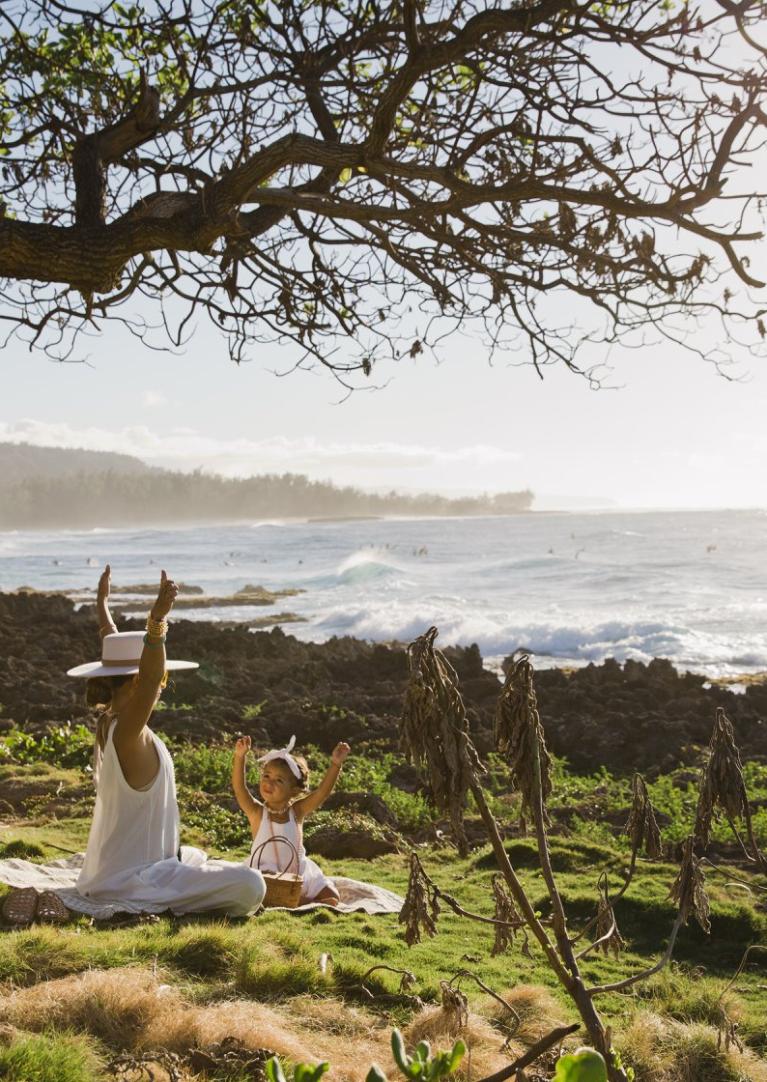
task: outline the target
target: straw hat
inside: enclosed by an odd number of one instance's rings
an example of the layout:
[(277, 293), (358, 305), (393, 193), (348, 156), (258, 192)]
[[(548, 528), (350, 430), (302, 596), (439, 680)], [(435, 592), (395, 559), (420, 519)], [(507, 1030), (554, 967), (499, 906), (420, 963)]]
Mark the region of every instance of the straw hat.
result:
[[(68, 670), (67, 675), (72, 677), (87, 678), (106, 676), (133, 675), (139, 671), (139, 663), (144, 647), (144, 631), (131, 631), (106, 634), (102, 640), (102, 656), (100, 661), (86, 663)], [(178, 660), (166, 660), (165, 667), (167, 671), (198, 669), (198, 663)]]

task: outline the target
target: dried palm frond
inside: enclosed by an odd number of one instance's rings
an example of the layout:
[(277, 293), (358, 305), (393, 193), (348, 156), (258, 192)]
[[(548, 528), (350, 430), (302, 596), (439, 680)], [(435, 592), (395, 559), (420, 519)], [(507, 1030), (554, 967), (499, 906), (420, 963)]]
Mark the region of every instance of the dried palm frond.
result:
[(463, 825), (463, 815), (468, 789), (476, 780), (476, 771), (482, 767), (469, 735), (465, 708), (458, 686), (457, 674), (441, 652), (435, 649), (434, 642), (439, 630), (433, 627), (408, 646), (410, 678), (405, 697), (401, 737), (403, 749), (408, 758), (426, 770), (430, 783), (435, 806), (449, 816), (459, 852), (464, 856), (469, 852)]
[(408, 946), (421, 941), (423, 931), (429, 937), (436, 935), (437, 929), (436, 924), (439, 913), (439, 899), (432, 889), (430, 881), (425, 874), (417, 854), (412, 851), (410, 861), (410, 872), (406, 897), (399, 915), (399, 923), (405, 924), (405, 939)]
[(640, 774), (635, 773), (632, 780), (632, 789), (633, 801), (629, 818), (624, 828), (624, 833), (630, 838), (632, 849), (632, 856), (636, 856), (643, 847), (648, 857), (658, 860), (662, 855), (661, 834), (645, 781)]
[(527, 932), (513, 899), (506, 889), (504, 879), (500, 874), (495, 874), (492, 880), (492, 887), (495, 904), (494, 919), (505, 923), (495, 925), (495, 938), (491, 953), (492, 957), (505, 952), (513, 945), (516, 931), (521, 931), (524, 938), (523, 951), (525, 946), (529, 947), (527, 941)]
[(679, 873), (671, 889), (670, 898), (677, 903), (682, 923), (686, 924), (690, 916), (693, 915), (705, 933), (710, 933), (710, 912), (709, 901), (705, 888), (705, 877), (700, 863), (694, 852), (694, 836), (689, 836), (683, 844), (682, 862)]
[(599, 891), (598, 906), (596, 921), (596, 936), (593, 947), (606, 955), (611, 951), (616, 958), (625, 947), (625, 943), (619, 931), (613, 907), (609, 897), (607, 875), (601, 874), (598, 887)]
[(735, 743), (733, 727), (722, 708), (717, 708), (713, 731), (709, 746), (709, 755), (701, 777), (694, 830), (696, 841), (704, 847), (709, 843), (714, 812), (717, 807), (721, 808), (731, 822), (740, 817), (749, 818), (748, 799), (739, 751)]
[(534, 816), (540, 800), (543, 810), (544, 820), (547, 824), (546, 803), (551, 791), (551, 762), (538, 712), (533, 680), (533, 668), (526, 654), (509, 664), (504, 685), (496, 707), (494, 734), (496, 748), (507, 760), (511, 768), (513, 780), (522, 797), (522, 816), (528, 813)]

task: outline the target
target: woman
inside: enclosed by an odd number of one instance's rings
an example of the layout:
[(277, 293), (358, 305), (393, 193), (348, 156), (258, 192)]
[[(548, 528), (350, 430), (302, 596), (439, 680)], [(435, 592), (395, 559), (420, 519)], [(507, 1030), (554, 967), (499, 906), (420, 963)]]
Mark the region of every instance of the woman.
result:
[(179, 589), (162, 571), (159, 593), (148, 618), (146, 632), (118, 632), (109, 611), (110, 568), (107, 564), (98, 584), (97, 610), (102, 644), (102, 660), (72, 668), (67, 675), (88, 679), (88, 704), (104, 706), (98, 723), (94, 753), (94, 777), (98, 791), (85, 859), (77, 884), (77, 891), (91, 900), (122, 904), (132, 911), (169, 909), (178, 914), (221, 909), (231, 915), (246, 916), (258, 909), (266, 892), (262, 874), (238, 863), (207, 859), (203, 852), (187, 847), (179, 850), (179, 818), (172, 758), (163, 742), (147, 726), (167, 680), (167, 671), (198, 668), (193, 662), (166, 660), (167, 618)]

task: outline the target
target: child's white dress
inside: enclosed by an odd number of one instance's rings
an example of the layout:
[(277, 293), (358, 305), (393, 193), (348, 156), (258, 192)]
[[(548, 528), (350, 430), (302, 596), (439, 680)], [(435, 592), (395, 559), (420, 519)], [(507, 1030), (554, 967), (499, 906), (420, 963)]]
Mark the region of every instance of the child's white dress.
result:
[[(302, 831), (291, 806), (287, 822), (281, 823), (272, 819), (264, 806), (258, 831), (253, 840), (250, 857), (246, 863), (262, 871), (271, 872), (288, 872), (300, 874), (303, 878), (301, 903), (312, 901), (323, 889), (328, 888), (337, 893), (331, 880), (326, 877), (317, 864), (307, 856), (303, 844)], [(289, 846), (271, 839), (284, 836), (295, 848), (298, 855), (298, 869), (296, 869), (296, 860)], [(256, 855), (258, 849), (264, 842), (269, 843)]]

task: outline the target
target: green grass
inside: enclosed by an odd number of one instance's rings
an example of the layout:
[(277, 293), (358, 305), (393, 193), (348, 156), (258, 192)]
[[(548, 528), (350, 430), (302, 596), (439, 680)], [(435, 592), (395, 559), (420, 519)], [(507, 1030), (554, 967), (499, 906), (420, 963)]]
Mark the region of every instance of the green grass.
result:
[[(397, 995), (399, 975), (383, 970), (364, 976), (376, 964), (414, 972), (416, 993), (426, 1002), (439, 1002), (441, 981), (468, 967), (499, 992), (519, 984), (544, 985), (556, 995), (567, 1018), (574, 1012), (535, 944), (528, 958), (521, 950), (521, 936), (509, 955), (490, 956), (493, 934), (488, 926), (459, 918), (443, 906), (437, 936), (408, 948), (396, 916), (340, 915), (326, 909), (303, 915), (269, 911), (247, 922), (204, 918), (172, 919), (130, 928), (95, 928), (84, 918), (63, 927), (40, 927), (0, 934), (0, 988), (23, 987), (88, 970), (138, 966), (161, 968), (168, 981), (196, 1002), (217, 1003), (236, 995), (274, 1003), (299, 995), (340, 997), (352, 1006), (370, 1004), (362, 983), (375, 994)], [(681, 931), (672, 968), (628, 994), (599, 997), (598, 1008), (617, 1031), (642, 1006), (667, 1018), (703, 1027), (737, 1016), (741, 1038), (762, 1055), (767, 1054), (767, 996), (757, 955), (722, 999), (726, 985), (749, 943), (767, 943), (766, 894), (733, 887), (724, 877), (708, 875), (713, 935), (706, 938), (694, 923)], [(551, 842), (552, 861), (573, 929), (581, 927), (595, 911), (597, 876), (606, 868), (614, 891), (628, 862), (628, 843), (620, 831), (629, 807), (629, 783), (601, 772), (589, 778), (570, 775), (560, 761), (555, 769), (555, 827)], [(31, 743), (3, 738), (0, 745), (0, 783), (35, 787), (26, 816), (11, 822), (1, 855), (41, 860), (84, 849), (93, 802), (88, 776), (55, 741), (47, 743), (45, 762), (35, 762)], [(184, 837), (216, 854), (239, 860), (247, 854), (249, 839), (245, 818), (232, 808), (229, 787), (231, 749), (204, 745), (174, 745)], [(616, 906), (617, 921), (628, 947), (620, 958), (591, 954), (582, 965), (588, 982), (613, 982), (650, 965), (662, 951), (675, 915), (668, 891), (677, 869), (673, 863), (641, 861), (629, 892)], [(9, 1040), (0, 1036), (0, 1078), (92, 1078), (98, 1050), (73, 1036), (21, 1035)], [(471, 911), (491, 916), (490, 882), (497, 867), (487, 844), (461, 860), (448, 845), (423, 847), (419, 852), (430, 876)], [(432, 819), (422, 795), (397, 791), (389, 779), (401, 758), (380, 748), (353, 757), (342, 775), (344, 789), (378, 793), (412, 830)], [(325, 871), (373, 881), (403, 894), (407, 884), (407, 851), (373, 860), (321, 861)], [(695, 791), (683, 778), (659, 778), (650, 786), (659, 809), (672, 820), (663, 833), (670, 841), (684, 836), (694, 813)], [(533, 839), (509, 835), (506, 848), (535, 905), (546, 918), (550, 910)], [(509, 827), (518, 809), (504, 763), (490, 755), (487, 782), (495, 811)], [(700, 1029), (691, 1051), (711, 1073), (709, 1030)], [(754, 797), (767, 792), (767, 768), (750, 765), (746, 768)], [(60, 1046), (63, 1065), (56, 1075), (44, 1073), (47, 1055)], [(411, 1010), (387, 1000), (391, 1020), (404, 1024)], [(483, 995), (468, 979), (462, 985), (472, 1003)], [(311, 826), (333, 821), (337, 813), (318, 813)], [(312, 768), (320, 773), (327, 759), (312, 751)], [(74, 794), (63, 810), (55, 793)], [(718, 1065), (709, 1078), (729, 1082)], [(323, 973), (319, 963), (322, 954), (333, 957)], [(756, 887), (766, 880), (740, 872)]]
[(52, 1034), (18, 1035), (6, 1048), (0, 1047), (0, 1077), (10, 1082), (93, 1082), (94, 1077), (101, 1074), (102, 1065), (92, 1044), (81, 1036), (67, 1034), (51, 1033)]

